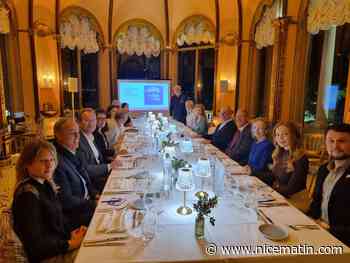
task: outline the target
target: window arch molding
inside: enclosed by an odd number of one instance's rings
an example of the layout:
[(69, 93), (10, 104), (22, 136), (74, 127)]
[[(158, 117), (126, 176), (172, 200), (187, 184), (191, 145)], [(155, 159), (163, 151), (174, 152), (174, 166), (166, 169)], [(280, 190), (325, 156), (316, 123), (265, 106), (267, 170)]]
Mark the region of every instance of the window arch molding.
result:
[(177, 39), (180, 33), (181, 32), (183, 31), (185, 27), (189, 22), (197, 20), (199, 21), (201, 20), (206, 23), (209, 27), (210, 31), (214, 33), (215, 35), (215, 28), (216, 28), (214, 24), (209, 17), (206, 16), (201, 14), (194, 14), (192, 15), (187, 17), (182, 20), (179, 24), (175, 31), (174, 36), (173, 34), (172, 45), (173, 47), (177, 47)]
[(78, 17), (86, 17), (88, 18), (93, 30), (98, 33), (98, 34), (97, 38), (100, 49), (104, 48), (105, 46), (105, 39), (101, 24), (99, 22), (94, 14), (88, 10), (84, 8), (79, 6), (72, 5), (65, 8), (60, 12), (59, 19), (59, 24), (60, 24), (67, 20), (71, 15), (75, 15)]
[(113, 40), (112, 44), (114, 49), (117, 49), (117, 39), (119, 34), (123, 32), (126, 32), (129, 26), (133, 26), (140, 27), (144, 26), (150, 30), (150, 35), (156, 37), (160, 42), (160, 49), (163, 50), (164, 48), (164, 40), (162, 35), (159, 29), (152, 23), (144, 19), (138, 18), (134, 18), (136, 19), (131, 19), (124, 22), (118, 27), (113, 36)]

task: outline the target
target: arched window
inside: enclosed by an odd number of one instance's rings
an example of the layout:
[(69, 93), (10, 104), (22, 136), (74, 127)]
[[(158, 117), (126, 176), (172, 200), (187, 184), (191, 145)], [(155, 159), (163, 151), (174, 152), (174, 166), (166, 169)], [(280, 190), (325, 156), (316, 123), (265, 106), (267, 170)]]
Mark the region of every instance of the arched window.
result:
[(99, 104), (99, 78), (98, 74), (99, 56), (99, 52), (103, 44), (103, 38), (102, 31), (95, 17), (84, 9), (75, 7), (73, 8), (68, 8), (62, 12), (60, 19), (61, 51), (62, 64), (63, 88), (64, 108), (71, 108), (71, 94), (68, 88), (68, 77), (78, 78), (79, 87), (78, 91), (75, 95), (75, 108), (87, 107), (98, 108)]
[(182, 86), (183, 92), (188, 96), (194, 99), (198, 103), (203, 103), (208, 111), (213, 109), (214, 88), (215, 76), (215, 28), (213, 24), (210, 20), (203, 16), (198, 15), (187, 18), (182, 22), (176, 32), (176, 42), (178, 55), (177, 76), (177, 83)]
[(276, 28), (273, 22), (284, 15), (284, 0), (275, 0), (273, 1), (265, 1), (261, 3), (256, 12), (256, 13), (251, 32), (251, 38), (254, 39), (255, 47), (253, 47), (253, 51), (251, 56), (255, 61), (251, 60), (249, 65), (252, 70), (252, 74), (250, 75), (252, 92), (251, 100), (252, 106), (252, 113), (256, 116), (261, 116), (266, 117), (272, 120), (277, 117), (273, 115), (274, 108), (270, 105), (274, 106), (273, 73), (274, 70), (280, 70), (273, 68), (273, 61), (274, 55), (279, 47), (275, 47), (276, 37)]
[(350, 7), (347, 0), (337, 1), (337, 7), (333, 1), (321, 1), (316, 0), (310, 1), (307, 12), (307, 29), (310, 34), (310, 44), (308, 77), (306, 83), (304, 110), (304, 123), (311, 126), (322, 127), (335, 123), (339, 123), (346, 119), (345, 104), (346, 106), (346, 95), (349, 90), (348, 85), (349, 72), (350, 46), (350, 19), (347, 14), (350, 12)]
[(158, 29), (150, 23), (141, 19), (137, 19), (128, 21), (121, 25), (117, 31), (114, 39), (114, 43), (116, 47), (117, 77), (119, 79), (143, 79), (156, 80), (161, 78), (161, 52), (163, 45), (163, 41), (160, 33)]

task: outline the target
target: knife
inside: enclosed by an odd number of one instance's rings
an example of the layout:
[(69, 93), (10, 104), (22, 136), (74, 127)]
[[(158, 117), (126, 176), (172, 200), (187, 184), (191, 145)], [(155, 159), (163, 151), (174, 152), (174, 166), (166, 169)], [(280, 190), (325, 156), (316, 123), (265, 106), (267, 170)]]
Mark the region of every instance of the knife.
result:
[(104, 243), (108, 242), (124, 240), (128, 238), (128, 236), (125, 236), (121, 237), (114, 237), (101, 239), (89, 240), (84, 241), (84, 244), (91, 244)]

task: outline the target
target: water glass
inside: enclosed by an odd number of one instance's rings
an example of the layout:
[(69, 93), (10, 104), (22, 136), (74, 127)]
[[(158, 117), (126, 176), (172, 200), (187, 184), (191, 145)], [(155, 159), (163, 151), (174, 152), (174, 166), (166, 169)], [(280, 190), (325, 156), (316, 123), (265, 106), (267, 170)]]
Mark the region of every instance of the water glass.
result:
[(156, 232), (157, 224), (157, 215), (154, 211), (153, 209), (149, 209), (146, 211), (145, 212), (142, 225), (142, 231), (143, 239), (146, 243), (147, 242), (151, 241), (154, 237)]

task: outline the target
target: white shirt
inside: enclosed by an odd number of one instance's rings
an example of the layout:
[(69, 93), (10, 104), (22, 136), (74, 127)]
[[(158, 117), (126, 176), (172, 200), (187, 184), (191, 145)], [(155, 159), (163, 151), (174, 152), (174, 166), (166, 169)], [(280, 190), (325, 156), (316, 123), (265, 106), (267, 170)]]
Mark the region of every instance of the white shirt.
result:
[(249, 125), (249, 122), (243, 126), (239, 128), (238, 128), (240, 132), (244, 132), (243, 131), (246, 127), (247, 126)]
[(96, 160), (97, 164), (100, 164), (99, 156), (99, 152), (94, 142), (94, 138), (93, 134), (91, 134), (89, 135), (84, 132), (82, 132), (82, 133), (87, 140), (91, 149), (92, 150)]
[(231, 119), (229, 119), (221, 123), (218, 129), (219, 130), (220, 130), (229, 122), (233, 120)]

